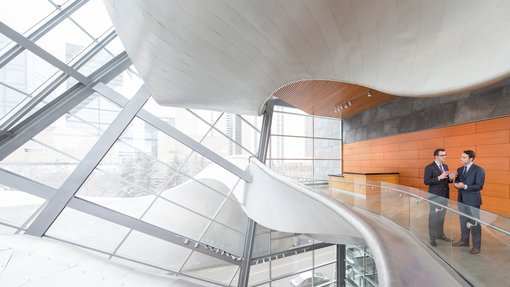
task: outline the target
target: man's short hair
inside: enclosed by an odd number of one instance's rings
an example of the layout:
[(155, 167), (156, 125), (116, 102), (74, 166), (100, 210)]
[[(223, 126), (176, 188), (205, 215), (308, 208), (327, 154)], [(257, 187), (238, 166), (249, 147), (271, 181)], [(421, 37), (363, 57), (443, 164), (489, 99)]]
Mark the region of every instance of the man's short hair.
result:
[(474, 151), (470, 150), (465, 150), (462, 152), (466, 154), (470, 157), (468, 158), (472, 158), (474, 160), (476, 156), (476, 153)]
[(443, 148), (439, 148), (434, 151), (434, 156), (438, 156), (439, 154), (439, 152), (444, 151), (446, 150)]

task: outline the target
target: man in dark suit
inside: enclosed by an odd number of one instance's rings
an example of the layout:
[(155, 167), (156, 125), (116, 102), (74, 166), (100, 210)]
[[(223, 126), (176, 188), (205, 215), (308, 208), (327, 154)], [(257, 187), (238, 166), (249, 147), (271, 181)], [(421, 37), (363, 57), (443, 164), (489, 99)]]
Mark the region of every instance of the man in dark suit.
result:
[(455, 173), (449, 173), (448, 166), (445, 164), (446, 160), (446, 153), (444, 149), (436, 149), (434, 152), (435, 161), (426, 166), (424, 172), (424, 184), (428, 186), (429, 208), (430, 206), (428, 223), (430, 242), (431, 246), (437, 246), (436, 238), (445, 241), (450, 242), (453, 241), (444, 234), (444, 223), (446, 211), (445, 205), (446, 207), (448, 205), (449, 191), (449, 183), (454, 181)]
[(473, 247), (469, 252), (472, 254), (476, 254), (480, 252), (481, 244), (481, 224), (476, 220), (471, 218), (480, 219), (480, 207), (482, 203), (481, 193), (480, 193), (483, 188), (485, 177), (485, 170), (473, 163), (476, 155), (474, 151), (470, 150), (466, 150), (461, 155), (461, 160), (463, 167), (458, 168), (458, 175), (455, 181), (455, 187), (459, 189), (458, 198), (459, 205), (458, 210), (462, 213), (472, 217), (460, 216), (461, 234), (461, 239), (457, 242), (453, 243), (453, 246), (469, 246), (469, 236), (472, 235)]

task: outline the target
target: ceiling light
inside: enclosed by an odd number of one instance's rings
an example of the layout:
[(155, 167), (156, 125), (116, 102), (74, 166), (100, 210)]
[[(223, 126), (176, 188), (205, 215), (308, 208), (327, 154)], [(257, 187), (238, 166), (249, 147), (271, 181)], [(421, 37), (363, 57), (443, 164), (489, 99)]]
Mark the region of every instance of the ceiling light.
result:
[(372, 97), (371, 91), (369, 88), (367, 96), (370, 97)]

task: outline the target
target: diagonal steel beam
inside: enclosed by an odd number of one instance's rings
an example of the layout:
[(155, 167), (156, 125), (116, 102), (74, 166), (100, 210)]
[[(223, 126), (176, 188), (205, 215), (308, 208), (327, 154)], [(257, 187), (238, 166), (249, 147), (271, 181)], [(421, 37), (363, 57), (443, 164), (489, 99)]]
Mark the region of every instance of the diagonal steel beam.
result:
[(22, 191), (30, 191), (28, 193), (41, 198), (48, 199), (56, 193), (57, 191), (53, 188), (13, 173), (4, 169), (0, 168), (0, 184)]
[[(176, 140), (209, 159), (247, 182), (251, 182), (251, 176), (246, 172), (219, 155), (170, 125), (151, 113), (143, 109), (139, 111), (138, 116), (145, 121)], [(93, 88), (115, 103), (121, 106), (125, 105), (128, 101), (127, 99), (109, 87), (101, 83), (99, 83)]]
[[(94, 93), (93, 88), (82, 86), (84, 85), (79, 83), (66, 92), (14, 127), (12, 129), (13, 136), (9, 138), (5, 138), (0, 144), (0, 160), (2, 160), (22, 145), (32, 138), (85, 99)], [(103, 71), (97, 74), (96, 78), (93, 79), (93, 83), (102, 82), (108, 82), (130, 66), (132, 63), (125, 52), (120, 54), (98, 70)]]
[(73, 172), (62, 185), (59, 189), (59, 192), (50, 198), (46, 206), (27, 229), (27, 234), (42, 237), (51, 225), (73, 197), (78, 190), (109, 150), (115, 143), (118, 138), (143, 106), (150, 96), (148, 90), (143, 86), (129, 103), (125, 106), (100, 138), (79, 164)]
[(231, 264), (240, 265), (239, 257), (230, 254), (220, 249), (207, 245), (157, 226), (140, 220), (91, 202), (85, 200), (80, 198), (75, 197), (69, 202), (68, 207), (106, 220), (129, 228), (140, 232), (192, 250), (221, 260)]
[[(210, 246), (187, 237), (129, 216), (89, 201), (75, 197), (73, 197), (70, 201), (67, 206), (68, 207), (93, 216), (112, 222), (148, 235), (189, 249), (221, 260), (231, 264), (240, 265), (240, 257)], [(60, 191), (56, 189), (2, 169), (0, 169), (0, 183), (23, 192), (46, 199), (50, 199), (55, 194)], [(72, 245), (77, 243), (69, 242)], [(14, 229), (19, 227), (12, 226)]]
[[(57, 25), (67, 18), (73, 13), (90, 0), (77, 0), (72, 3), (56, 15), (35, 31), (26, 38), (34, 43)], [(0, 69), (18, 55), (26, 49), (19, 43), (4, 54), (0, 58)]]
[(0, 32), (14, 41), (25, 48), (54, 66), (86, 85), (90, 84), (92, 81), (82, 74), (72, 68), (36, 44), (19, 33), (2, 22), (0, 22)]
[[(9, 130), (38, 105), (42, 101), (63, 83), (69, 78), (69, 75), (62, 71), (56, 78), (41, 91), (36, 95), (24, 106), (11, 117), (3, 124), (0, 127), (0, 129)], [(81, 67), (103, 49), (116, 37), (116, 33), (112, 32), (104, 38), (91, 49), (70, 67), (77, 70)]]

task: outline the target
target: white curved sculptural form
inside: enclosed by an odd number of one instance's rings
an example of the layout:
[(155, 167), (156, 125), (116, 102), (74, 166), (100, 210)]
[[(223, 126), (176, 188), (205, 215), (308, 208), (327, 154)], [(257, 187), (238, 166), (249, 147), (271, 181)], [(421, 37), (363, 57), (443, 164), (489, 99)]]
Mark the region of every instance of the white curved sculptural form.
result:
[(484, 86), (508, 76), (510, 71), (510, 38), (506, 35), (510, 25), (510, 1), (400, 1), (394, 0), (372, 1), (255, 1), (241, 0), (237, 1), (217, 0), (206, 1), (138, 0), (130, 1), (104, 0), (119, 36), (135, 66), (160, 104), (192, 108), (202, 108), (246, 114), (257, 114), (274, 91), (288, 83), (306, 79), (323, 79), (359, 84), (390, 94), (401, 96), (431, 96), (444, 95)]
[(305, 187), (275, 173), (259, 161), (252, 158), (248, 170), (254, 181), (244, 184), (244, 189), (234, 191), (244, 210), (251, 219), (267, 227), (290, 232), (301, 232), (323, 241), (332, 243), (349, 244), (352, 239), (361, 237), (370, 248), (377, 267), (378, 285), (383, 286), (461, 286), (461, 279), (449, 272), (414, 239), (412, 235), (377, 215), (366, 212), (360, 209), (350, 208), (332, 198)]

